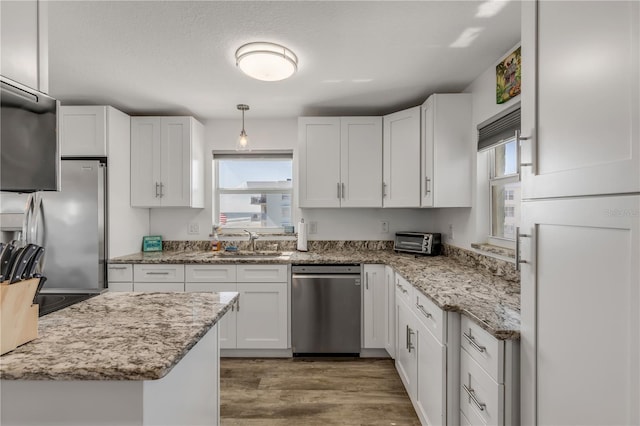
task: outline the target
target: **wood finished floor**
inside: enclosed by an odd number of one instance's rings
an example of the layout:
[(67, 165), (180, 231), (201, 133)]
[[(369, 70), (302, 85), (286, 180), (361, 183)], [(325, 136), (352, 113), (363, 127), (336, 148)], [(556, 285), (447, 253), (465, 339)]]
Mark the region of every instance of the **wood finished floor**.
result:
[(392, 361), (388, 359), (364, 359), (330, 360), (222, 358), (221, 363), (220, 378), (221, 426), (286, 425), (343, 425), (347, 426), (364, 425), (420, 425), (419, 421)]

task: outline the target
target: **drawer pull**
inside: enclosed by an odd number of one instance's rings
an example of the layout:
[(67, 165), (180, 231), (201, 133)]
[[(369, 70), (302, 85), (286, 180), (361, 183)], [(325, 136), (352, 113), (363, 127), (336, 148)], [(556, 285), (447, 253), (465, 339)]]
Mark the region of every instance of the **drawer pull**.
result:
[(484, 411), (486, 407), (486, 404), (479, 402), (475, 394), (475, 391), (471, 388), (464, 384), (462, 385), (469, 397), (474, 403), (481, 411)]
[(150, 271), (145, 273), (148, 275), (169, 275), (169, 272), (156, 272)]
[(125, 270), (128, 268), (125, 266), (118, 267), (114, 266), (110, 266), (109, 269), (112, 270)]
[(478, 345), (475, 340), (475, 338), (471, 335), (471, 331), (470, 330), (469, 334), (463, 333), (464, 338), (468, 341), (470, 345), (480, 352), (484, 352), (486, 351), (486, 347)]
[(400, 289), (402, 292), (406, 294), (407, 293), (407, 289), (406, 291), (403, 286), (399, 284), (396, 284), (396, 287)]
[(408, 352), (411, 353), (411, 350), (416, 348), (415, 347), (414, 345), (413, 345), (411, 336), (416, 333), (409, 327), (408, 328)]
[(432, 314), (428, 312), (424, 309), (424, 306), (417, 303), (416, 304), (417, 309), (423, 313), (427, 318), (432, 318)]

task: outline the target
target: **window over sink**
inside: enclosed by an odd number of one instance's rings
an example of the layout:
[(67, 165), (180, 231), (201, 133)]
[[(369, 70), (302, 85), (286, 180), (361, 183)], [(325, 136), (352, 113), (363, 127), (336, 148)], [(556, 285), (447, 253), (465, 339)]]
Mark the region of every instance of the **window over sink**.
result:
[(283, 231), (283, 227), (292, 225), (293, 166), (291, 153), (253, 153), (231, 154), (214, 152), (213, 157), (213, 223), (219, 225), (222, 230), (230, 232), (247, 229), (271, 232)]

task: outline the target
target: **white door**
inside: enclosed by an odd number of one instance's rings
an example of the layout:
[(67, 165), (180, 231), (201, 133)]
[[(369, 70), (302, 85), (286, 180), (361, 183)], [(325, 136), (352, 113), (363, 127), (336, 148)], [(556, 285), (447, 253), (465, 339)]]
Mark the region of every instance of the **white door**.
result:
[(103, 106), (61, 106), (59, 111), (60, 139), (61, 156), (107, 156), (107, 107)]
[(601, 1), (559, 2), (522, 2), (523, 19), (522, 24), (522, 136), (530, 139), (522, 141), (522, 162), (534, 165), (522, 167), (522, 199), (582, 195), (614, 194), (640, 191), (640, 2), (634, 1), (607, 2)]
[(395, 336), (396, 326), (395, 322), (396, 316), (395, 285), (395, 274), (393, 269), (389, 266), (385, 266), (385, 287), (386, 291), (385, 300), (386, 305), (385, 310), (385, 348), (392, 359), (396, 357), (396, 341)]
[(237, 309), (237, 349), (287, 349), (287, 315), (288, 311), (287, 300), (287, 283), (237, 283), (237, 289), (239, 296), (239, 303)]
[[(235, 305), (232, 305), (231, 310), (227, 311), (218, 323), (218, 328), (220, 347), (222, 349), (236, 349), (236, 326), (237, 320), (236, 316)], [(237, 287), (236, 283), (190, 282), (185, 282), (185, 292), (233, 292), (237, 291)]]
[(421, 418), (425, 420), (427, 425), (441, 425), (446, 424), (445, 419), (446, 404), (443, 396), (447, 394), (446, 381), (447, 372), (445, 363), (446, 355), (445, 348), (427, 329), (420, 321), (416, 322), (417, 358), (417, 389), (416, 404), (418, 413)]
[(363, 348), (385, 348), (386, 328), (385, 314), (386, 304), (385, 265), (364, 265), (363, 315)]
[(340, 118), (334, 117), (302, 117), (298, 119), (299, 164), (299, 204), (301, 208), (312, 207), (339, 207), (341, 192), (340, 167)]
[(384, 184), (383, 207), (420, 207), (420, 106), (409, 109), (384, 116), (383, 121), (383, 178)]
[(382, 207), (382, 117), (341, 117), (341, 124), (341, 207)]
[(407, 305), (397, 297), (397, 302), (396, 306), (397, 316), (397, 331), (396, 335), (397, 341), (395, 362), (397, 371), (411, 400), (414, 401), (417, 394), (417, 350), (415, 332), (415, 324), (417, 320)]
[(160, 187), (161, 175), (160, 171), (161, 157), (161, 134), (160, 117), (131, 117), (131, 207), (152, 207), (160, 205)]
[(190, 207), (191, 195), (191, 121), (191, 117), (163, 117), (161, 121), (161, 144), (162, 148), (160, 198), (162, 207)]
[(522, 317), (521, 346), (522, 424), (559, 425), (565, 424), (586, 425), (640, 424), (640, 319), (638, 307), (640, 303), (640, 196), (628, 196), (579, 198), (549, 201), (523, 202), (521, 232), (532, 236), (522, 238), (522, 277), (521, 309)]

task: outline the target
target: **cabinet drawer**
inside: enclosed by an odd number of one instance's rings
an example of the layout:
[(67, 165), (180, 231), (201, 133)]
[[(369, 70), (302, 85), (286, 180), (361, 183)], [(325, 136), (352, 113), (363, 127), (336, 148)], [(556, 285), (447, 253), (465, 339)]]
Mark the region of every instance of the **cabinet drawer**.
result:
[(503, 411), (504, 409), (504, 385), (500, 385), (491, 378), (469, 354), (466, 350), (461, 349), (460, 356), (460, 412), (475, 424), (474, 419), (478, 418), (482, 419), (482, 424), (491, 425), (501, 425), (504, 419)]
[(108, 282), (133, 282), (133, 269), (131, 264), (108, 264)]
[(236, 265), (185, 265), (185, 282), (210, 282), (227, 283), (236, 281)]
[(237, 283), (213, 283), (191, 282), (186, 282), (185, 285), (185, 291), (188, 292), (233, 292), (237, 291)]
[(133, 290), (137, 292), (184, 292), (185, 283), (165, 282), (135, 282), (133, 285)]
[(440, 308), (423, 294), (419, 290), (415, 289), (414, 292), (414, 304), (412, 305), (418, 318), (427, 328), (440, 343), (442, 343), (446, 335), (446, 324), (444, 311)]
[(184, 284), (184, 265), (179, 265), (157, 264), (152, 265), (146, 264), (136, 264), (134, 267), (134, 282), (171, 282)]
[(237, 265), (237, 282), (287, 282), (287, 265), (272, 265), (268, 264), (258, 265), (250, 265), (246, 264), (244, 265)]
[(129, 292), (133, 291), (133, 283), (131, 282), (109, 282), (108, 285), (108, 290), (111, 292)]
[(461, 345), (467, 352), (493, 379), (499, 383), (504, 383), (503, 367), (503, 342), (495, 338), (467, 317), (463, 315), (461, 317)]
[(414, 288), (411, 284), (398, 274), (396, 272), (395, 279), (396, 293), (396, 297), (404, 301), (409, 307), (413, 306), (413, 296)]

